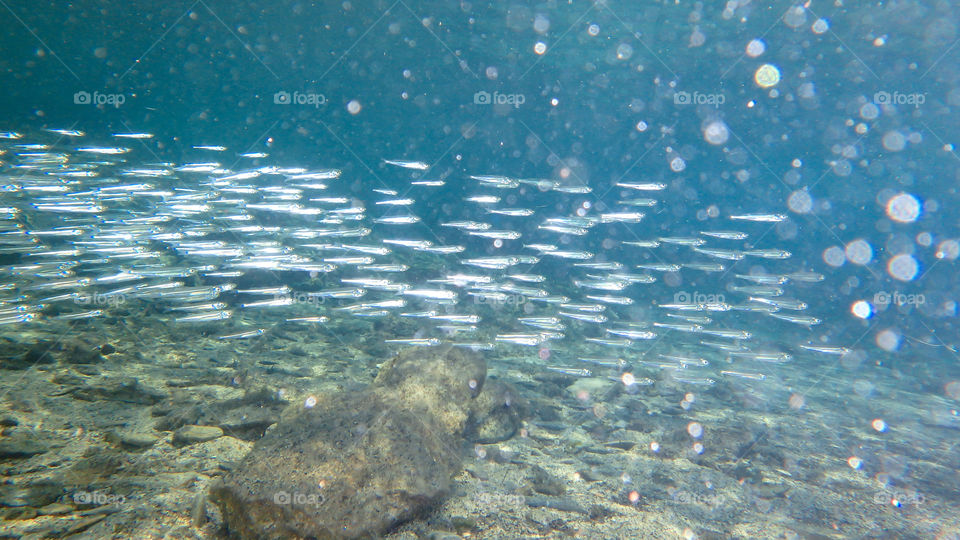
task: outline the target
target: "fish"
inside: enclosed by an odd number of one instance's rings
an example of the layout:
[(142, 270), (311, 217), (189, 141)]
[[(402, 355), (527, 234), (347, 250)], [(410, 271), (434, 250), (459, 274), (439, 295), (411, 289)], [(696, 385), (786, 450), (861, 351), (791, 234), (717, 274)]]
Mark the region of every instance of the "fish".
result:
[(741, 260), (746, 256), (743, 251), (715, 248), (694, 247), (693, 250), (698, 253), (721, 259), (737, 261)]
[(259, 337), (265, 333), (265, 329), (258, 329), (232, 334), (217, 337), (222, 340), (234, 340), (249, 339), (255, 337)]
[(466, 197), (464, 200), (468, 202), (472, 202), (480, 204), (495, 204), (500, 202), (501, 198), (497, 196), (487, 195), (479, 195), (475, 196)]
[(822, 274), (810, 271), (799, 271), (781, 276), (786, 280), (803, 283), (816, 283), (824, 280), (825, 276)]
[(701, 235), (719, 239), (732, 240), (743, 240), (749, 237), (748, 233), (736, 231), (700, 231)]
[(614, 185), (618, 187), (642, 191), (660, 191), (666, 189), (667, 185), (663, 183), (645, 183), (623, 182), (618, 182)]
[(620, 270), (624, 268), (624, 264), (617, 262), (596, 262), (592, 263), (573, 263), (572, 266), (581, 268), (585, 268), (597, 270)]
[(801, 344), (799, 347), (806, 350), (823, 354), (830, 355), (844, 356), (850, 353), (851, 349), (844, 347), (823, 346), (805, 345)]
[(514, 240), (518, 239), (522, 236), (520, 232), (505, 230), (486, 230), (482, 231), (469, 231), (467, 235), (487, 238), (505, 240)]
[(494, 343), (486, 342), (449, 342), (452, 347), (464, 348), (476, 351), (486, 351), (493, 350), (495, 346)]
[(699, 324), (679, 324), (673, 323), (653, 322), (654, 327), (661, 328), (668, 330), (691, 333), (699, 333), (705, 329)]
[(526, 346), (536, 346), (542, 344), (545, 340), (544, 336), (540, 334), (499, 334), (495, 336), (495, 342), (500, 342)]
[(564, 317), (584, 322), (599, 323), (605, 323), (608, 319), (604, 314), (593, 314), (558, 311), (557, 314)]
[(815, 316), (797, 315), (785, 314), (772, 312), (766, 315), (785, 321), (809, 327), (810, 326), (814, 326), (819, 324), (823, 321)]
[(633, 299), (628, 297), (618, 296), (605, 295), (601, 296), (593, 295), (585, 295), (585, 298), (599, 302), (607, 304), (630, 305), (634, 303)]
[(505, 176), (497, 175), (469, 175), (468, 177), (481, 183), (495, 187), (513, 188), (519, 187), (520, 183), (517, 179), (510, 178)]
[(630, 340), (649, 340), (657, 338), (657, 333), (648, 331), (644, 331), (624, 329), (615, 329), (607, 328), (604, 330), (608, 333), (621, 336)]
[(791, 252), (780, 249), (752, 249), (748, 250), (743, 250), (743, 255), (769, 259), (786, 259), (792, 256)]
[(592, 192), (592, 188), (588, 186), (582, 185), (567, 185), (557, 184), (552, 187), (552, 191), (563, 193), (572, 194), (586, 194)]
[(271, 300), (266, 300), (240, 304), (242, 308), (276, 307), (293, 305), (294, 301), (293, 297), (284, 297), (282, 298), (278, 298)]
[(704, 263), (693, 262), (689, 263), (681, 263), (682, 268), (686, 268), (696, 270), (707, 272), (722, 272), (726, 270), (726, 266), (720, 263)]
[(323, 324), (329, 321), (329, 317), (323, 316), (312, 316), (308, 317), (287, 318), (285, 322), (300, 323), (314, 323)]
[[(55, 134), (71, 137), (83, 137), (87, 134), (84, 131), (71, 129), (67, 129), (50, 128), (44, 130), (46, 131)], [(19, 138), (18, 136), (14, 138)]]
[(694, 237), (661, 237), (656, 240), (661, 243), (684, 246), (699, 246), (705, 244), (706, 240)]
[(383, 159), (383, 163), (407, 169), (410, 169), (424, 171), (430, 168), (430, 165), (424, 162), (420, 161), (401, 160)]
[(546, 277), (542, 275), (534, 274), (520, 274), (517, 273), (513, 274), (509, 274), (506, 276), (507, 278), (519, 281), (535, 283), (541, 283), (546, 281)]
[(590, 252), (586, 251), (555, 250), (554, 250), (542, 252), (544, 255), (566, 259), (587, 260), (593, 258), (594, 254)]
[(598, 313), (606, 310), (606, 306), (599, 304), (582, 304), (560, 303), (559, 307), (562, 309), (574, 310), (576, 311), (591, 312)]
[(733, 220), (757, 222), (774, 223), (785, 221), (788, 217), (784, 214), (776, 213), (750, 213), (746, 214), (729, 215), (729, 219)]
[(175, 318), (174, 321), (178, 323), (213, 322), (225, 320), (231, 318), (233, 314), (231, 310), (215, 310), (211, 311), (206, 311)]
[(762, 285), (771, 285), (773, 286), (782, 285), (788, 282), (789, 278), (785, 276), (779, 276), (759, 274), (746, 275), (740, 274), (734, 274), (736, 278), (753, 282)]
[(610, 223), (640, 223), (645, 216), (645, 213), (635, 212), (617, 212), (615, 213), (605, 213), (600, 215), (600, 219), (601, 223), (609, 224)]
[(413, 346), (425, 346), (430, 347), (440, 345), (441, 343), (440, 338), (413, 338), (391, 339), (385, 339), (383, 342), (393, 344), (399, 344)]
[(560, 366), (544, 366), (545, 370), (560, 374), (578, 377), (592, 377), (592, 371), (588, 369), (579, 368), (571, 368)]
[(412, 224), (420, 222), (420, 218), (416, 216), (388, 216), (374, 219), (374, 223), (387, 224), (395, 224), (399, 225), (406, 224)]
[(735, 351), (728, 352), (728, 358), (745, 359), (764, 362), (779, 363), (787, 362), (793, 358), (789, 353), (775, 352), (736, 351)]
[(412, 296), (427, 300), (454, 301), (457, 297), (456, 292), (442, 289), (408, 289), (402, 291), (401, 294), (408, 296)]
[(469, 221), (456, 221), (454, 222), (440, 223), (440, 227), (449, 227), (461, 229), (469, 231), (482, 231), (491, 229), (492, 225), (488, 223)]
[(410, 267), (405, 264), (362, 264), (357, 267), (360, 271), (379, 272), (406, 272)]
[(583, 362), (603, 367), (622, 369), (628, 365), (627, 361), (621, 358), (605, 358), (583, 357), (578, 357), (577, 360)]
[(124, 154), (131, 151), (131, 148), (117, 147), (81, 147), (76, 149), (76, 151), (94, 154), (115, 155)]
[(682, 268), (681, 265), (673, 263), (648, 263), (644, 264), (636, 265), (636, 268), (654, 271), (667, 272), (677, 272)]
[[(825, 278), (814, 262), (800, 267), (790, 261), (802, 258), (749, 228), (752, 223), (778, 223), (788, 218), (781, 206), (670, 225), (686, 203), (666, 181), (617, 181), (611, 202), (595, 200), (609, 188), (569, 175), (524, 178), (506, 169), (466, 170), (458, 165), (436, 176), (411, 173), (394, 185), (396, 170), (429, 171), (431, 161), (381, 159), (385, 183), (374, 183), (320, 156), (286, 166), (271, 163), (268, 152), (252, 151), (234, 155), (225, 145), (182, 143), (194, 159), (160, 159), (136, 141), (164, 140), (161, 135), (131, 128), (102, 135), (76, 130), (12, 130), (0, 133), (0, 223), (0, 324), (12, 331), (77, 324), (108, 325), (130, 313), (150, 313), (145, 320), (198, 340), (207, 335), (219, 343), (262, 337), (279, 320), (284, 330), (327, 330), (347, 343), (359, 332), (396, 347), (435, 347), (443, 344), (509, 356), (528, 355), (540, 371), (577, 370), (582, 368), (547, 364), (536, 355), (546, 348), (596, 369), (622, 369), (628, 364), (672, 373), (664, 382), (707, 386), (712, 381), (760, 381), (794, 354), (843, 355), (849, 349), (814, 345), (808, 328), (821, 321), (800, 297), (813, 298)], [(694, 293), (691, 302), (674, 301), (679, 286)], [(769, 327), (792, 345), (770, 344)], [(762, 249), (745, 242), (755, 234), (766, 239)]]
[(584, 340), (589, 343), (593, 343), (604, 346), (611, 347), (619, 347), (626, 348), (633, 345), (633, 340), (627, 338), (621, 339), (600, 338), (590, 337), (585, 337)]
[(625, 241), (621, 243), (624, 245), (633, 246), (652, 249), (660, 247), (661, 243), (657, 240), (648, 240), (644, 241)]
[(764, 374), (756, 373), (751, 373), (728, 370), (722, 370), (720, 373), (726, 376), (745, 379), (755, 380), (762, 381), (766, 378)]
[(410, 184), (412, 186), (438, 187), (443, 186), (447, 183), (442, 180), (419, 180), (417, 181), (411, 181)]
[(514, 217), (525, 217), (530, 216), (534, 214), (534, 210), (530, 209), (516, 208), (510, 208), (498, 209), (488, 208), (485, 209), (487, 213)]
[(404, 198), (400, 199), (391, 199), (379, 201), (375, 201), (375, 205), (396, 206), (408, 206), (413, 204), (416, 200), (409, 198)]
[(628, 199), (616, 201), (618, 205), (629, 206), (646, 207), (650, 207), (654, 206), (658, 204), (658, 200), (650, 198), (636, 198), (632, 199)]
[(614, 280), (594, 281), (580, 280), (574, 280), (574, 284), (576, 287), (590, 289), (609, 291), (621, 291), (629, 285), (629, 281), (621, 280), (618, 281)]
[(777, 298), (755, 297), (751, 296), (747, 300), (772, 306), (773, 306), (779, 309), (798, 310), (799, 311), (807, 309), (808, 305), (807, 303), (799, 300), (787, 298)]

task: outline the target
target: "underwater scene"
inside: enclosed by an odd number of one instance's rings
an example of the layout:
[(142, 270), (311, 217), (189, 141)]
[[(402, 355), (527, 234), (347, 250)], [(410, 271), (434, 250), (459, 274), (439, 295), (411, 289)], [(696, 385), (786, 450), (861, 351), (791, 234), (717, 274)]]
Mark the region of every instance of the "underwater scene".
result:
[(0, 538), (233, 539), (635, 539), (960, 539), (960, 217), (960, 20), (955, 3), (942, 1), (830, 2), (551, 0), (535, 2), (311, 1), (34, 2), (2, 0), (0, 54)]

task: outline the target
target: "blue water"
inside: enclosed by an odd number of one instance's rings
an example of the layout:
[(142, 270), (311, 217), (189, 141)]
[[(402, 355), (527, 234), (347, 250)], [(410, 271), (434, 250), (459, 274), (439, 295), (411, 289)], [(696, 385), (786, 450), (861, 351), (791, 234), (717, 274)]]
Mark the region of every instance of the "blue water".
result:
[[(143, 163), (205, 161), (209, 156), (192, 145), (224, 145), (236, 153), (265, 152), (270, 157), (245, 163), (342, 169), (344, 190), (364, 198), (372, 188), (404, 189), (419, 173), (384, 166), (382, 158), (420, 160), (432, 166), (422, 178), (447, 180), (445, 188), (411, 207), (427, 223), (453, 219), (486, 219), (497, 228), (516, 226), (517, 218), (486, 216), (461, 200), (476, 191), (470, 173), (553, 179), (593, 188), (590, 196), (532, 192), (504, 206), (528, 206), (547, 216), (570, 216), (579, 208), (623, 211), (616, 201), (648, 194), (618, 189), (616, 182), (662, 182), (668, 186), (642, 223), (604, 228), (572, 241), (597, 253), (597, 260), (637, 264), (682, 258), (686, 248), (665, 246), (656, 251), (622, 249), (620, 242), (663, 236), (696, 236), (699, 230), (749, 230), (753, 247), (790, 250), (789, 264), (752, 258), (736, 263), (736, 274), (784, 268), (822, 273), (826, 279), (790, 290), (823, 323), (809, 328), (743, 315), (733, 319), (771, 344), (845, 346), (853, 352), (843, 357), (799, 357), (777, 378), (780, 392), (755, 401), (744, 395), (721, 401), (726, 414), (791, 407), (790, 396), (807, 396), (809, 407), (837, 412), (856, 399), (849, 415), (798, 426), (795, 437), (830, 440), (824, 449), (826, 476), (851, 473), (845, 459), (861, 454), (878, 485), (922, 493), (925, 503), (894, 506), (906, 535), (920, 531), (953, 539), (957, 534), (955, 475), (930, 494), (933, 473), (910, 460), (934, 461), (930, 454), (903, 458), (902, 446), (928, 449), (947, 470), (960, 466), (956, 437), (960, 376), (960, 333), (957, 328), (958, 170), (956, 109), (960, 106), (960, 22), (950, 2), (812, 3), (805, 8), (786, 3), (588, 2), (491, 3), (473, 2), (228, 2), (211, 0), (137, 7), (111, 2), (78, 2), (42, 9), (21, 1), (4, 3), (6, 33), (0, 42), (0, 129), (35, 133), (44, 128), (83, 129), (91, 143), (109, 144), (111, 132), (147, 131), (156, 137), (132, 144)], [(715, 275), (683, 272), (642, 290), (638, 304), (622, 311), (623, 320), (641, 321), (677, 294), (729, 294)], [(565, 291), (570, 261), (545, 260), (536, 268)], [(781, 223), (732, 223), (723, 217), (745, 213), (783, 213), (790, 217)], [(467, 252), (477, 257), (499, 254), (488, 240), (466, 239)], [(767, 63), (780, 79), (765, 89), (756, 82), (757, 71)], [(427, 237), (439, 242), (460, 242), (451, 230), (435, 229)], [(835, 534), (857, 536), (871, 526), (837, 524)], [(725, 126), (723, 142), (706, 140), (705, 130)], [(856, 429), (882, 439), (868, 451)], [(871, 429), (872, 420), (890, 415), (889, 430)], [(456, 269), (437, 257), (433, 270)], [(936, 419), (926, 433), (917, 418)], [(898, 195), (909, 208), (887, 206)], [(886, 513), (889, 503), (865, 507)]]

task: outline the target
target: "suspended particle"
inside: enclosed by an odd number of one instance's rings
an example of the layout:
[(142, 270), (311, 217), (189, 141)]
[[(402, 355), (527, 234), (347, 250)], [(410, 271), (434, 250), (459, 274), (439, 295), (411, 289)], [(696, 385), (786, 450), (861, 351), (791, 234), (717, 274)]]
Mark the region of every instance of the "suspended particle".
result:
[(858, 318), (862, 319), (866, 319), (872, 316), (873, 313), (873, 309), (869, 302), (864, 300), (860, 300), (853, 303), (851, 307), (851, 313)]
[(754, 78), (757, 85), (764, 89), (774, 87), (779, 83), (781, 75), (778, 68), (770, 64), (764, 64), (756, 70)]
[(921, 205), (917, 198), (910, 194), (906, 193), (900, 193), (890, 198), (886, 205), (886, 214), (892, 220), (901, 223), (911, 223), (917, 220), (921, 212)]
[(901, 281), (911, 281), (916, 277), (919, 272), (919, 264), (913, 256), (908, 254), (902, 254), (894, 256), (888, 263), (887, 270), (889, 275), (894, 278)]
[(747, 44), (746, 49), (746, 53), (749, 57), (753, 58), (757, 57), (761, 55), (765, 52), (766, 44), (760, 39), (753, 39)]

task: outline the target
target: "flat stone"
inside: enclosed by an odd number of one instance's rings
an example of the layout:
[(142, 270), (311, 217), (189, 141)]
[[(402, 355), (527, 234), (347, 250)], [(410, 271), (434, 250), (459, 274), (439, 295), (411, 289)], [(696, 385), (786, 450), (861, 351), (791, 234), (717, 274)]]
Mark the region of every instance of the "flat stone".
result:
[(199, 403), (190, 402), (183, 404), (166, 403), (155, 407), (153, 411), (154, 416), (164, 417), (156, 423), (155, 428), (161, 431), (172, 431), (184, 425), (191, 424), (214, 426), (220, 427), (226, 433), (233, 437), (249, 441), (254, 441), (262, 437), (267, 428), (279, 421), (281, 412), (291, 403), (279, 398), (275, 390), (261, 388), (250, 391), (240, 398), (219, 401)]
[(19, 458), (25, 458), (44, 453), (50, 449), (50, 445), (35, 438), (20, 433), (16, 433), (0, 440), (0, 459)]
[(74, 511), (73, 507), (67, 504), (59, 503), (52, 503), (42, 507), (37, 511), (41, 515), (60, 515), (70, 513)]
[(86, 384), (68, 391), (74, 398), (86, 401), (117, 401), (127, 403), (143, 405), (153, 405), (165, 397), (162, 393), (142, 385), (134, 378), (125, 378), (118, 380), (107, 380), (93, 384)]
[(147, 448), (152, 446), (160, 439), (157, 436), (149, 433), (126, 432), (115, 433), (108, 437), (110, 441), (123, 446), (135, 448)]
[(176, 445), (186, 445), (204, 442), (221, 437), (224, 433), (221, 428), (213, 426), (208, 426), (188, 425), (180, 428), (173, 434), (173, 443)]
[(51, 504), (63, 495), (65, 489), (58, 483), (47, 481), (39, 481), (29, 484), (8, 484), (0, 485), (0, 506), (20, 508), (21, 507), (31, 507), (38, 508)]

